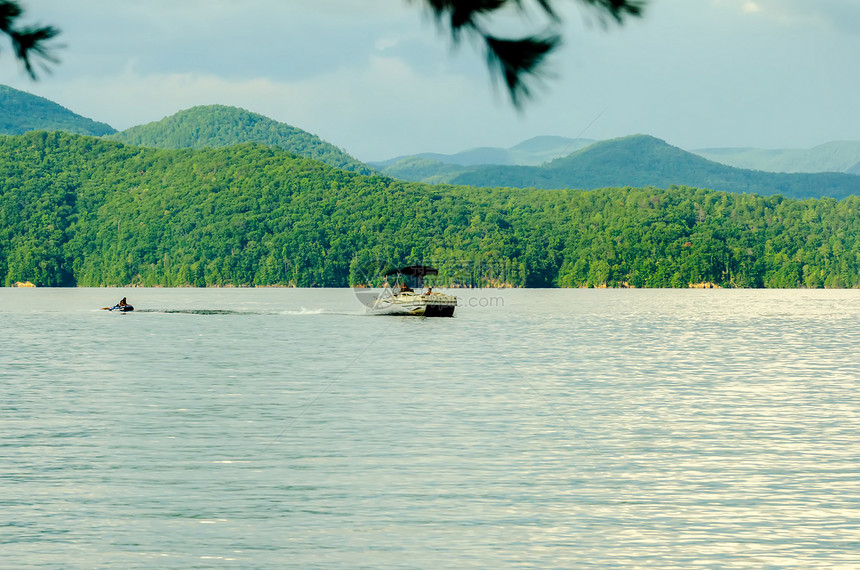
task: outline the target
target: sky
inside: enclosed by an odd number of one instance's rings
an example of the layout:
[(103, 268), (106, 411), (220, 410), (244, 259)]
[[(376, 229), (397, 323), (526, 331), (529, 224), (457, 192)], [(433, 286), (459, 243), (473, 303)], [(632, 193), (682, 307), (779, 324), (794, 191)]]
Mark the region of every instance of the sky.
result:
[[(860, 0), (649, 0), (644, 17), (619, 26), (601, 24), (591, 11), (575, 0), (561, 0), (563, 46), (547, 60), (549, 75), (522, 109), (513, 108), (505, 91), (491, 79), (479, 47), (466, 41), (457, 46), (427, 13), (422, 0), (52, 0), (21, 0), (27, 23), (51, 24), (60, 29), (56, 53), (62, 61), (32, 82), (11, 55), (8, 44), (0, 44), (0, 83), (51, 99), (77, 113), (122, 129), (154, 121), (195, 105), (220, 104), (241, 107), (311, 132), (366, 162), (422, 152), (452, 153), (480, 146), (509, 147), (535, 136), (548, 135), (604, 139), (641, 133), (652, 135), (685, 149), (725, 147), (806, 148), (834, 140), (860, 140)], [(486, 24), (501, 35), (545, 31), (547, 23), (533, 11), (521, 17), (504, 17)]]

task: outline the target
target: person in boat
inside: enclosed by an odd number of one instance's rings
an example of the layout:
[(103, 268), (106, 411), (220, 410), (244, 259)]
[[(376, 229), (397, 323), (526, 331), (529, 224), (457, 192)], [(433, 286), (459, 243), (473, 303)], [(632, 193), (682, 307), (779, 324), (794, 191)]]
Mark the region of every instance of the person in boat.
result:
[(134, 311), (133, 307), (128, 303), (124, 296), (118, 303), (111, 307), (104, 307), (104, 309), (113, 311), (114, 310), (119, 310), (123, 312), (128, 311)]
[(426, 289), (425, 295), (430, 295), (432, 292), (432, 286), (428, 286), (427, 291)]
[(399, 285), (400, 293), (409, 292), (413, 292), (413, 290), (404, 283), (400, 283)]

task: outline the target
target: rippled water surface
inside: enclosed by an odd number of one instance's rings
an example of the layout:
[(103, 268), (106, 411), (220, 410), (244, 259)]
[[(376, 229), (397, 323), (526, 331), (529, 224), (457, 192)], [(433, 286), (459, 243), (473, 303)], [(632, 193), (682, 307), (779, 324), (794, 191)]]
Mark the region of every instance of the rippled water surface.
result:
[[(366, 317), (350, 290), (3, 289), (0, 300), (0, 566), (88, 568), (187, 567), (450, 567), (859, 567), (860, 554), (860, 291), (653, 291), (637, 290), (463, 291), (455, 319)], [(127, 315), (101, 311), (125, 294), (137, 310)]]

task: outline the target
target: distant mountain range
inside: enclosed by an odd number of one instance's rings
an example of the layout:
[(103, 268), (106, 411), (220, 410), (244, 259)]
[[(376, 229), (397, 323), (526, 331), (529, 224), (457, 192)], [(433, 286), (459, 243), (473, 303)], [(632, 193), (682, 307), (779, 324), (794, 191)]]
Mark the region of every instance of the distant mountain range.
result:
[[(657, 186), (685, 185), (733, 192), (783, 195), (798, 198), (829, 196), (839, 198), (860, 192), (860, 142), (834, 142), (807, 150), (706, 149), (691, 153), (644, 134), (599, 142), (561, 137), (536, 137), (509, 148), (485, 147), (448, 155), (428, 153), (393, 159), (372, 165), (390, 177), (413, 181), (492, 187), (573, 188), (586, 189), (615, 186)], [(245, 143), (258, 143), (274, 147), (345, 170), (373, 175), (374, 169), (313, 134), (247, 110), (219, 105), (193, 107), (152, 123), (131, 128), (119, 133), (109, 126), (81, 116), (43, 98), (0, 85), (0, 134), (18, 134), (34, 130), (60, 131), (104, 137), (130, 145), (170, 149), (232, 146)], [(800, 173), (767, 173), (762, 169), (820, 169), (839, 172)], [(756, 170), (732, 167), (727, 162), (750, 166)]]
[(63, 132), (104, 137), (131, 145), (158, 148), (175, 149), (182, 148), (225, 147), (252, 142), (280, 148), (304, 158), (310, 158), (340, 169), (371, 175), (375, 171), (333, 145), (305, 131), (240, 108), (217, 105), (193, 107), (158, 121), (119, 132), (108, 125), (80, 116), (59, 105), (41, 97), (0, 85), (0, 134), (15, 135), (38, 130)]
[[(422, 173), (428, 176), (434, 176), (432, 162), (463, 166), (500, 165), (537, 166), (568, 155), (598, 141), (590, 139), (575, 139), (552, 136), (543, 136), (530, 139), (510, 148), (482, 147), (467, 150), (452, 154), (425, 153), (403, 156), (370, 164), (376, 168), (414, 180)], [(817, 146), (809, 149), (713, 148), (690, 150), (695, 154), (719, 163), (740, 168), (773, 172), (799, 173), (840, 172), (860, 174), (860, 141), (836, 141)], [(446, 169), (436, 166), (441, 173)], [(411, 169), (416, 169), (416, 174), (411, 173)]]
[(860, 174), (860, 141), (834, 141), (808, 149), (769, 149), (747, 148), (718, 148), (693, 150), (694, 153), (714, 161), (735, 167), (775, 172), (841, 172)]
[(569, 155), (540, 166), (514, 166), (496, 165), (462, 166), (443, 163), (424, 158), (405, 158), (385, 168), (383, 172), (395, 177), (418, 181), (487, 187), (544, 188), (567, 188), (588, 189), (631, 186), (635, 187), (652, 186), (664, 188), (674, 185), (684, 185), (739, 193), (780, 194), (790, 197), (829, 197), (840, 198), (853, 194), (860, 194), (860, 176), (843, 173), (774, 173), (736, 168), (717, 163), (670, 145), (663, 141), (647, 135), (636, 135), (595, 143)]
[(14, 89), (4, 85), (0, 85), (0, 135), (17, 135), (36, 130), (56, 131), (93, 136), (101, 136), (116, 133), (115, 129), (110, 126), (79, 115), (47, 99)]
[(529, 139), (510, 148), (482, 147), (472, 149), (453, 154), (423, 153), (417, 155), (403, 156), (376, 163), (371, 163), (372, 166), (381, 170), (407, 159), (419, 159), (463, 166), (483, 165), (487, 164), (536, 166), (567, 155), (596, 142), (592, 139), (574, 139), (556, 136), (540, 136)]

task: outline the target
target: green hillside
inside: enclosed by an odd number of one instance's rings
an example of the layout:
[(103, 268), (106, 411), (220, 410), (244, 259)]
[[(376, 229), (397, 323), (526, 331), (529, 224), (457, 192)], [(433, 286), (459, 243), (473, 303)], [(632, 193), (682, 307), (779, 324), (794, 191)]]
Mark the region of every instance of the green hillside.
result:
[(372, 170), (343, 151), (316, 136), (289, 125), (272, 120), (262, 115), (234, 107), (211, 105), (194, 107), (177, 113), (160, 121), (133, 127), (108, 138), (131, 145), (166, 149), (227, 147), (250, 142), (283, 149), (303, 157), (318, 160), (336, 168), (371, 175)]
[(107, 135), (117, 131), (106, 124), (94, 121), (79, 115), (47, 99), (0, 84), (0, 135), (15, 135), (37, 130), (46, 131), (57, 131), (96, 136)]
[(383, 163), (373, 163), (372, 166), (376, 167), (384, 174), (405, 181), (422, 182), (434, 184), (439, 183), (445, 183), (465, 172), (469, 171), (469, 167), (442, 161), (431, 155), (418, 155), (402, 157)]
[(169, 150), (134, 147), (88, 137), (40, 132), (0, 139), (0, 282), (30, 281), (42, 286), (166, 285), (256, 285), (343, 286), (356, 281), (364, 262), (378, 258), (395, 264), (428, 261), (442, 268), (442, 278), (463, 282), (463, 267), (476, 277), (472, 283), (503, 282), (523, 286), (593, 286), (682, 287), (708, 281), (725, 286), (778, 287), (860, 286), (860, 198), (795, 201), (778, 196), (739, 195), (684, 187), (598, 190), (516, 190), (424, 185), (350, 173), (254, 143), (222, 149)]
[(488, 187), (505, 186), (523, 188), (572, 188), (591, 189), (616, 186), (654, 186), (664, 188), (674, 185), (686, 185), (736, 193), (779, 194), (792, 198), (830, 197), (841, 198), (860, 193), (860, 177), (841, 173), (795, 174), (775, 173), (738, 169), (710, 161), (649, 136), (637, 135), (595, 143), (577, 152), (540, 167), (502, 166), (465, 167), (459, 174), (443, 177), (449, 183)]
[(695, 150), (693, 152), (710, 160), (735, 167), (776, 172), (808, 172), (850, 172), (851, 167), (860, 162), (860, 141), (834, 141), (808, 149), (770, 149), (748, 148), (716, 148)]
[(465, 168), (459, 165), (444, 163), (433, 159), (414, 156), (401, 159), (384, 169), (384, 174), (405, 181), (423, 182), (433, 184), (445, 183), (463, 172)]

